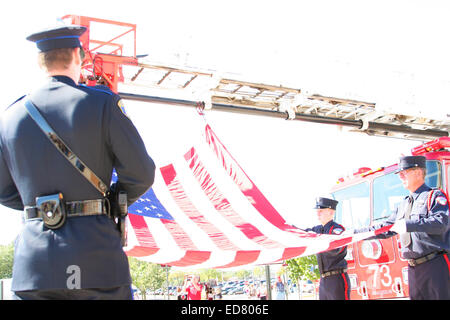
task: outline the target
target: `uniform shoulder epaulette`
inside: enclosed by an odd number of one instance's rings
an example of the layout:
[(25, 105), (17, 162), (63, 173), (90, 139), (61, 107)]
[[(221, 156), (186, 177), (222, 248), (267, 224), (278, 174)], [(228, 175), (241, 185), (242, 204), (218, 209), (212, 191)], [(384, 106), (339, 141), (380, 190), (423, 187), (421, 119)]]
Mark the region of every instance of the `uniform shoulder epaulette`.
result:
[(332, 230), (330, 230), (330, 235), (331, 233), (334, 234), (340, 234), (345, 231), (345, 228), (341, 225), (335, 222), (333, 228), (332, 226)]
[(435, 200), (440, 204), (442, 205), (446, 205), (448, 202), (448, 197), (447, 195), (442, 189), (438, 188), (434, 188), (430, 190), (427, 199), (427, 207), (429, 211), (431, 208), (431, 203), (433, 196), (436, 190), (439, 194), (439, 192), (443, 195), (437, 195)]
[(2, 110), (6, 110), (21, 100), (25, 97), (27, 96), (25, 95), (22, 96), (9, 105), (5, 108)]
[(343, 228), (341, 229), (345, 230), (345, 227), (342, 225), (338, 223), (336, 223), (338, 227)]

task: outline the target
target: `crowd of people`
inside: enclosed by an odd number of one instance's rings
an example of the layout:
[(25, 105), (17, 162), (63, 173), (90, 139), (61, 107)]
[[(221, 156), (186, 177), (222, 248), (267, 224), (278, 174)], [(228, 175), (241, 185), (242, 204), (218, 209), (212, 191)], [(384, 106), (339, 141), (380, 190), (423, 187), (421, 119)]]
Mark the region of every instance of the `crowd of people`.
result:
[[(214, 279), (207, 282), (201, 283), (199, 275), (190, 275), (185, 277), (184, 285), (179, 287), (178, 286), (176, 294), (178, 300), (223, 300), (223, 293), (221, 288)], [(256, 284), (246, 281), (243, 287), (243, 293), (249, 300), (268, 300), (267, 285), (263, 282)], [(274, 295), (275, 293), (274, 299), (279, 300), (286, 300), (287, 296), (287, 286), (282, 280), (280, 276), (278, 276), (277, 281), (270, 287)]]

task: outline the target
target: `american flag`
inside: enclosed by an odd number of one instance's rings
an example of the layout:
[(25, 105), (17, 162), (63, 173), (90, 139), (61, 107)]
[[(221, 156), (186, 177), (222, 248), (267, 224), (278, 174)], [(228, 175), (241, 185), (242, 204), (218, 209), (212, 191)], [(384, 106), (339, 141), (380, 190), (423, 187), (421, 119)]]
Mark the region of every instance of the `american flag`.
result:
[(126, 254), (150, 262), (177, 267), (222, 268), (279, 263), (288, 259), (313, 254), (347, 245), (374, 235), (374, 231), (351, 236), (321, 235), (304, 231), (288, 224), (282, 216), (271, 204), (233, 157), (205, 120), (203, 130), (203, 141), (197, 141), (174, 161), (157, 169), (157, 176), (151, 189), (129, 208), (128, 223), (128, 245), (125, 249)]

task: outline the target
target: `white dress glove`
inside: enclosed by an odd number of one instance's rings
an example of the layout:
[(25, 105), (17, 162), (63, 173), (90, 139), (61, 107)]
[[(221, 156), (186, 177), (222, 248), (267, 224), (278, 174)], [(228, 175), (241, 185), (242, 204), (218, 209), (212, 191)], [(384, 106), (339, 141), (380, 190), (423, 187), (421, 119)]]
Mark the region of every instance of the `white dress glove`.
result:
[(347, 236), (351, 236), (355, 234), (355, 230), (353, 229), (347, 229), (340, 234), (342, 237), (342, 235)]
[(406, 220), (404, 219), (400, 219), (396, 221), (390, 230), (391, 231), (395, 232), (398, 234), (402, 234), (407, 232), (406, 227)]

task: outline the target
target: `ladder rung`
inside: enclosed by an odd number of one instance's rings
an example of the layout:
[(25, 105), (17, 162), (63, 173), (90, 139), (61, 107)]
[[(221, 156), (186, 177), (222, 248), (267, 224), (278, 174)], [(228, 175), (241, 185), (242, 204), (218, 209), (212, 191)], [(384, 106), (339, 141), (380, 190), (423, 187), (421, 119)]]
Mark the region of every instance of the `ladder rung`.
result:
[(160, 85), (172, 72), (173, 71), (169, 71), (163, 76), (164, 77), (160, 79), (157, 84)]

